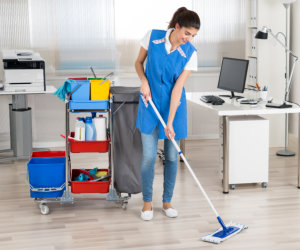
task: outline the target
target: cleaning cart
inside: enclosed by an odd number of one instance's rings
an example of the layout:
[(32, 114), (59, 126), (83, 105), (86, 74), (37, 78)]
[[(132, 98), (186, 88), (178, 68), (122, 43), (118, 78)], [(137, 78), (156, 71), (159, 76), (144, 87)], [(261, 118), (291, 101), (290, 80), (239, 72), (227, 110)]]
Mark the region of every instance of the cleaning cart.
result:
[[(132, 194), (141, 193), (140, 166), (142, 155), (142, 146), (140, 132), (136, 129), (135, 125), (138, 108), (139, 94), (139, 88), (125, 87), (110, 87), (106, 79), (92, 78), (94, 79), (80, 78), (73, 78), (68, 87), (65, 83), (62, 90), (70, 90), (69, 94), (65, 97), (63, 93), (59, 96), (65, 101), (65, 135), (66, 147), (63, 153), (55, 155), (49, 151), (48, 154), (40, 152), (40, 156), (45, 157), (45, 160), (33, 160), (28, 163), (28, 180), (33, 198), (40, 203), (41, 214), (49, 214), (49, 208), (46, 204), (50, 202), (70, 203), (74, 203), (73, 194), (93, 193), (96, 194), (105, 194), (107, 201), (119, 202), (122, 208), (126, 209), (128, 202)], [(70, 114), (82, 114), (83, 113), (103, 114), (107, 116), (108, 123), (106, 140), (81, 141), (75, 139), (75, 135), (74, 131), (70, 131)], [(106, 179), (96, 178), (91, 169), (76, 169), (72, 169), (72, 154), (83, 153), (104, 153), (108, 154), (108, 164), (107, 168), (97, 169), (106, 174)], [(38, 168), (39, 175), (35, 177), (32, 170), (34, 164), (41, 166), (45, 165), (48, 173)], [(50, 176), (54, 174), (49, 180), (41, 178), (41, 176)], [(35, 188), (32, 184), (39, 179), (41, 180)], [(84, 175), (88, 179), (79, 179), (80, 175)], [(96, 91), (98, 94), (91, 94)]]
[[(42, 214), (49, 214), (49, 208), (47, 204), (51, 202), (68, 203), (74, 204), (73, 194), (85, 193), (106, 194), (106, 200), (119, 202), (120, 200), (114, 188), (113, 177), (114, 173), (111, 167), (111, 157), (110, 120), (111, 112), (109, 102), (110, 81), (106, 79), (95, 78), (91, 79), (85, 78), (72, 78), (72, 81), (66, 82), (61, 88), (61, 92), (59, 97), (65, 101), (65, 135), (66, 146), (65, 151), (56, 152), (56, 155), (53, 151), (43, 152), (37, 152), (41, 155), (33, 155), (27, 165), (28, 169), (27, 181), (30, 188), (31, 197), (35, 199), (39, 204)], [(107, 135), (105, 140), (80, 141), (74, 139), (74, 131), (70, 131), (70, 114), (77, 114), (84, 113), (103, 114), (108, 116), (108, 125), (105, 129)], [(83, 153), (107, 153), (109, 161), (107, 168), (98, 169), (100, 172), (105, 173), (104, 178), (97, 178), (90, 169), (84, 169), (86, 166), (81, 169), (73, 169), (71, 162), (72, 154)], [(102, 95), (94, 95), (91, 101), (91, 90)], [(78, 176), (83, 175), (89, 178), (82, 180)], [(68, 95), (65, 94), (69, 88)]]
[[(74, 140), (74, 132), (70, 130), (70, 124), (69, 122), (71, 113), (82, 113), (107, 114), (108, 120), (108, 128), (110, 128), (110, 120), (111, 112), (109, 102), (109, 81), (105, 79), (94, 78), (92, 79), (88, 79), (87, 82), (80, 82), (81, 86), (85, 84), (92, 84), (86, 90), (82, 87), (81, 95), (74, 98), (74, 94), (78, 89), (76, 85), (72, 88), (70, 98), (66, 102), (66, 135), (69, 135), (65, 138), (66, 142), (66, 180), (69, 184), (66, 189), (63, 199), (69, 202), (73, 202), (72, 194), (84, 193), (107, 194), (107, 200), (115, 201), (119, 201), (118, 197), (111, 199), (109, 197), (116, 192), (111, 181), (113, 178), (114, 173), (110, 163), (111, 145), (110, 132), (107, 128), (107, 133), (106, 140), (98, 141), (100, 140), (82, 141)], [(95, 176), (93, 177), (90, 169), (72, 169), (71, 158), (71, 153), (83, 153), (81, 152), (90, 153), (108, 153), (109, 163), (108, 168), (100, 169), (98, 170), (106, 172), (108, 177), (103, 180), (95, 181)], [(83, 173), (89, 176), (89, 180), (78, 180), (78, 176)], [(91, 94), (95, 92), (102, 94), (100, 95)]]

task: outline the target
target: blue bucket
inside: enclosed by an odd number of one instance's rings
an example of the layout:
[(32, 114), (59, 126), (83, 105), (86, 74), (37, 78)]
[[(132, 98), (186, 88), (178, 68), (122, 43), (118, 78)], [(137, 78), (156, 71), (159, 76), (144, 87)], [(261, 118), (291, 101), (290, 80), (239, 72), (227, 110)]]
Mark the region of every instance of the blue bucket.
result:
[(28, 177), (30, 188), (30, 196), (33, 198), (54, 198), (61, 197), (65, 189), (65, 176), (66, 157), (46, 157), (44, 158), (31, 158), (27, 164), (28, 168)]
[[(71, 84), (71, 92), (74, 90), (75, 90), (72, 94), (71, 97), (72, 100), (82, 101), (86, 101), (90, 100), (90, 81), (88, 80), (73, 80)], [(75, 89), (76, 88), (77, 88), (76, 91)], [(76, 87), (79, 86), (78, 88)]]

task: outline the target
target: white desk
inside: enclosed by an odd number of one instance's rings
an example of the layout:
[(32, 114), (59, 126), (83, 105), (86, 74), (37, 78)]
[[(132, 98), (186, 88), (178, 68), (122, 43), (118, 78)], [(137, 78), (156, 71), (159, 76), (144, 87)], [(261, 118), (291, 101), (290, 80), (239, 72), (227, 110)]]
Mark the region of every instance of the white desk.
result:
[[(228, 166), (228, 159), (227, 136), (226, 131), (227, 121), (227, 117), (231, 116), (244, 115), (254, 115), (279, 114), (296, 113), (300, 113), (300, 106), (293, 104), (292, 108), (286, 108), (282, 109), (276, 108), (269, 108), (265, 107), (265, 103), (261, 103), (257, 105), (253, 105), (241, 104), (235, 100), (224, 97), (225, 103), (222, 105), (214, 105), (202, 102), (200, 99), (201, 96), (206, 95), (213, 95), (228, 94), (228, 92), (188, 92), (186, 94), (187, 100), (191, 102), (206, 108), (210, 109), (216, 113), (222, 119), (223, 137), (223, 193), (229, 193)], [(300, 157), (298, 157), (298, 188), (300, 188)], [(298, 156), (300, 153), (300, 137), (298, 135)], [(300, 119), (299, 120), (299, 134), (300, 135)]]
[(54, 86), (48, 85), (46, 87), (46, 91), (25, 91), (27, 92), (21, 91), (10, 91), (0, 90), (0, 95), (21, 95), (38, 94), (49, 94), (53, 93), (57, 90)]
[(9, 152), (13, 151), (13, 157), (0, 158), (0, 162), (22, 159), (26, 159), (30, 156), (32, 149), (32, 130), (31, 109), (28, 105), (27, 95), (36, 94), (50, 94), (54, 93), (57, 89), (53, 86), (46, 86), (46, 91), (25, 91), (27, 92), (20, 91), (10, 91), (0, 90), (0, 95), (12, 95), (12, 104), (9, 104), (10, 124), (10, 149), (0, 150), (0, 153)]

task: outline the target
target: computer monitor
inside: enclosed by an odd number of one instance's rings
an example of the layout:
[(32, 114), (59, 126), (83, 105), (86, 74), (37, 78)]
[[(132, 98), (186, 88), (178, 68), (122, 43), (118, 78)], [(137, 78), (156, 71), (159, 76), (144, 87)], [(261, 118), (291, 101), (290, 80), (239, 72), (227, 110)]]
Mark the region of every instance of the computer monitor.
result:
[(244, 91), (245, 83), (247, 75), (249, 60), (233, 58), (223, 57), (221, 69), (219, 77), (218, 88), (221, 89), (231, 91), (231, 95), (219, 95), (222, 96), (233, 98), (244, 98), (241, 96), (236, 96), (235, 97), (234, 92), (243, 93)]

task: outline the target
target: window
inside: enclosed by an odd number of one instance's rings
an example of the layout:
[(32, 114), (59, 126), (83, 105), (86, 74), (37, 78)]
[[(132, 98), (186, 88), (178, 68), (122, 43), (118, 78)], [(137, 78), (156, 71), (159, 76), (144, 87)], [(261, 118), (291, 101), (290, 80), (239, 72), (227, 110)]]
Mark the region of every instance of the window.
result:
[(199, 14), (201, 22), (201, 27), (199, 32), (192, 42), (198, 50), (198, 66), (203, 67), (212, 67), (219, 66), (223, 56), (239, 57), (243, 59), (245, 48), (245, 18), (244, 14), (245, 4), (244, 0), (171, 0), (154, 0), (150, 1), (132, 0), (115, 0), (115, 16), (116, 38), (117, 45), (120, 61), (120, 67), (129, 69), (132, 68), (140, 47), (139, 42), (148, 30), (153, 29), (166, 29), (175, 11), (180, 7), (184, 6), (195, 11)]
[(88, 69), (91, 65), (96, 68), (107, 69), (112, 69), (116, 67), (116, 52), (114, 22), (114, 1), (106, 0), (66, 0), (62, 1), (56, 0), (29, 0), (30, 23), (31, 39), (31, 46), (42, 52), (54, 70)]
[(0, 21), (1, 29), (0, 44), (2, 49), (31, 49), (40, 53), (42, 57), (46, 60), (48, 73), (54, 73), (58, 70), (89, 70), (90, 65), (99, 69), (108, 69), (126, 71), (134, 71), (134, 63), (140, 47), (139, 41), (149, 29), (166, 29), (173, 14), (179, 7), (184, 6), (197, 12), (201, 20), (201, 28), (193, 42), (198, 51), (198, 66), (203, 67), (210, 67), (219, 66), (223, 56), (244, 57), (245, 31), (245, 18), (244, 14), (245, 0), (129, 0), (26, 0), (2, 0), (0, 7)]

